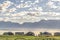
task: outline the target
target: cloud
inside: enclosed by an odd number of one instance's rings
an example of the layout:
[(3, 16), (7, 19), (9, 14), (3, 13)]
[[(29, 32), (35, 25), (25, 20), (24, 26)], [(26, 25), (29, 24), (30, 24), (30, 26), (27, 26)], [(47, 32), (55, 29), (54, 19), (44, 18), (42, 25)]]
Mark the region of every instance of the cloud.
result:
[(35, 3), (39, 3), (39, 0), (35, 0)]
[(4, 1), (3, 4), (0, 4), (0, 12), (5, 12), (9, 6), (11, 6), (13, 3), (9, 1)]
[(14, 8), (12, 8), (6, 11), (10, 13), (10, 12), (14, 12), (18, 9)]
[(20, 8), (30, 7), (30, 5), (26, 4), (22, 3), (24, 4), (19, 4), (19, 5), (15, 7)]
[(54, 1), (60, 1), (60, 0), (51, 0)]
[(35, 10), (40, 12), (43, 11), (43, 8), (41, 7), (36, 6), (38, 7), (29, 8), (28, 10)]
[[(21, 8), (32, 7), (30, 6), (37, 4), (35, 3), (39, 3), (39, 0), (35, 0), (32, 4), (32, 1), (27, 1), (24, 3), (20, 4), (15, 7), (19, 8)], [(23, 2), (23, 1), (22, 0), (22, 2)]]
[(19, 5), (15, 7), (19, 8), (23, 8), (24, 6), (24, 4), (19, 4)]
[(24, 2), (24, 0), (19, 1), (22, 2)]
[(45, 4), (47, 5), (51, 8), (55, 8), (54, 9), (59, 7), (55, 5), (54, 2), (50, 1), (47, 3)]
[(3, 4), (0, 5), (4, 8), (7, 8), (13, 4), (13, 3), (9, 1), (5, 1), (4, 3), (3, 1)]
[(35, 7), (35, 10), (40, 11), (44, 10), (41, 8), (43, 7)]
[(0, 12), (5, 12), (6, 10), (6, 9), (0, 6)]
[(22, 3), (16, 6), (18, 8), (22, 8), (31, 7), (32, 4), (31, 1), (26, 1), (28, 2)]
[[(60, 20), (60, 13), (57, 12), (43, 12), (43, 10), (44, 10), (42, 6), (38, 6), (38, 4), (36, 5), (34, 3), (38, 3), (39, 2), (39, 0), (36, 0), (33, 4), (31, 1), (28, 1), (24, 3), (21, 3), (16, 5), (16, 4), (10, 1), (5, 1), (2, 4), (0, 4), (0, 11), (1, 13), (0, 13), (0, 21), (5, 21), (6, 22), (10, 21), (10, 22), (15, 22), (15, 23), (23, 24), (23, 23), (30, 22), (30, 23), (38, 22), (42, 20)], [(58, 8), (54, 3), (54, 2), (50, 1), (48, 3), (45, 4), (48, 5), (50, 8), (55, 9)], [(24, 11), (20, 11), (20, 10), (24, 10)], [(12, 6), (12, 5), (15, 5), (15, 6)], [(24, 8), (26, 8), (25, 10)], [(20, 8), (22, 8), (20, 9)], [(29, 5), (30, 4), (30, 5)], [(11, 6), (12, 6), (12, 7)], [(10, 8), (9, 8), (10, 7)], [(27, 11), (26, 10), (27, 10)], [(34, 11), (35, 10), (35, 11)], [(48, 11), (48, 10), (47, 11)]]
[[(2, 15), (6, 17), (2, 18), (0, 18), (1, 20), (0, 21), (5, 21), (5, 22), (9, 21), (17, 23), (22, 24), (26, 22), (32, 22), (30, 23), (38, 22), (39, 22), (39, 21), (44, 19), (45, 20), (60, 20), (59, 15), (60, 17), (60, 14), (58, 13), (52, 12), (48, 13), (50, 12), (33, 12), (23, 11), (25, 12), (21, 12), (14, 14), (9, 14), (11, 15), (7, 14)], [(0, 16), (1, 16), (1, 15), (0, 14)], [(46, 15), (46, 16), (45, 17), (45, 15)]]

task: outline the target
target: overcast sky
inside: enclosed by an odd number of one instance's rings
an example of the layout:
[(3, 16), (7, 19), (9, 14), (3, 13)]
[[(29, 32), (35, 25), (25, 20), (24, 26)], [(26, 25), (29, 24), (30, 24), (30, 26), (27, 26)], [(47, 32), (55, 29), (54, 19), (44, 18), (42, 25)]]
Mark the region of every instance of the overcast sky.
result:
[[(60, 0), (0, 0), (0, 27), (2, 29), (2, 28), (54, 28), (54, 27), (58, 29), (58, 28), (60, 28), (59, 22), (60, 23), (59, 21), (60, 21)], [(55, 23), (55, 24), (51, 24), (51, 23)], [(45, 21), (42, 21), (42, 20), (45, 20)], [(56, 23), (56, 21), (58, 22)], [(4, 27), (4, 26), (6, 26)], [(49, 20), (49, 21), (48, 21)], [(54, 20), (54, 21), (53, 21)], [(47, 24), (48, 23), (48, 24)], [(57, 24), (58, 23), (58, 24)], [(15, 27), (14, 27), (15, 26)], [(48, 26), (49, 26), (49, 27)]]

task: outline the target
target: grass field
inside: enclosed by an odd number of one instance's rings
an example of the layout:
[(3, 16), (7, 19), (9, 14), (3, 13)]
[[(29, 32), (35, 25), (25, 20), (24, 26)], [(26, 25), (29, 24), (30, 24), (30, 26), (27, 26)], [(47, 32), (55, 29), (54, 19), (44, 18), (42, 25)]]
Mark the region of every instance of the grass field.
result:
[(60, 36), (52, 36), (48, 37), (44, 36), (36, 37), (38, 36), (19, 36), (21, 35), (17, 36), (18, 35), (13, 36), (3, 35), (4, 36), (0, 36), (0, 40), (60, 40)]

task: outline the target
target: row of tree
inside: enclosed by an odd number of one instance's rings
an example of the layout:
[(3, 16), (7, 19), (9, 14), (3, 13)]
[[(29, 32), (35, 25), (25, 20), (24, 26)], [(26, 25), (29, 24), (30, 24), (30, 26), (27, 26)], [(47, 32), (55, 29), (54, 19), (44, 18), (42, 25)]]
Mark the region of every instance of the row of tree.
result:
[[(11, 32), (4, 32), (3, 35), (24, 35), (31, 36), (35, 36), (34, 32), (27, 32), (25, 35), (24, 32), (15, 32), (15, 34)], [(39, 36), (52, 36), (52, 34), (48, 32), (39, 32), (41, 33), (37, 35)], [(54, 36), (60, 36), (60, 32), (56, 32), (55, 31)]]

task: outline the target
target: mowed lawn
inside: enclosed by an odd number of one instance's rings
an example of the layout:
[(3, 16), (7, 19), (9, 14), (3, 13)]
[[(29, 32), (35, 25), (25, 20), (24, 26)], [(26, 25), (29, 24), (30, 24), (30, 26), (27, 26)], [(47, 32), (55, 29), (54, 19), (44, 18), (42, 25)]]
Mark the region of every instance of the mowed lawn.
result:
[(49, 37), (43, 36), (37, 37), (39, 36), (26, 36), (14, 35), (13, 36), (7, 35), (2, 35), (1, 37), (0, 35), (0, 40), (60, 40), (60, 36), (51, 36)]

